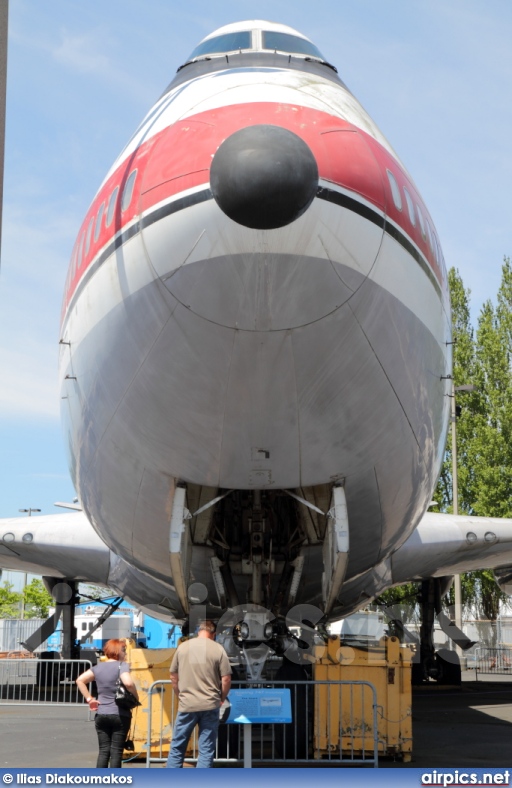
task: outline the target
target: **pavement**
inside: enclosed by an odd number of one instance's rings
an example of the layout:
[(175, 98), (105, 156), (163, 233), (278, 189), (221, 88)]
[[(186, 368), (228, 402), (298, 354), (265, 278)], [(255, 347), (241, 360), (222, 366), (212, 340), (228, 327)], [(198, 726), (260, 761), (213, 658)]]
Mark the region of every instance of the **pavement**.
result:
[[(413, 690), (413, 755), (411, 763), (381, 759), (379, 765), (383, 768), (411, 768), (464, 767), (499, 768), (511, 766), (512, 714), (512, 677), (506, 676), (483, 677), (475, 683), (473, 674), (469, 672), (460, 688), (422, 688)], [(94, 725), (85, 708), (43, 705), (33, 706), (7, 706), (0, 703), (0, 769), (41, 767), (64, 768), (87, 768), (96, 766), (97, 740)], [(145, 761), (132, 761), (124, 764), (124, 768), (145, 768)], [(317, 763), (309, 768), (321, 768)], [(151, 768), (162, 768), (159, 763)]]
[(413, 725), (413, 754), (411, 763), (394, 762), (381, 759), (379, 766), (384, 767), (412, 768), (463, 767), (510, 767), (512, 761), (510, 744), (512, 736), (512, 682), (509, 677), (498, 682), (494, 676), (493, 681), (463, 682), (461, 689), (413, 689), (412, 717)]

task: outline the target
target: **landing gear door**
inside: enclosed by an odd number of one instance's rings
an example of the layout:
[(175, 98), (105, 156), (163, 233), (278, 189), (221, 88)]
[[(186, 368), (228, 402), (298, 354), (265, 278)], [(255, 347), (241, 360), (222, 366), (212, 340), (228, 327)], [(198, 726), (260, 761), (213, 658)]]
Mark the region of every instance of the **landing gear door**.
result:
[(329, 613), (341, 589), (346, 572), (349, 554), (349, 532), (347, 507), (344, 486), (335, 486), (332, 493), (331, 506), (327, 516), (327, 525), (323, 548), (323, 557), (324, 571), (322, 581), (322, 588), (325, 614)]

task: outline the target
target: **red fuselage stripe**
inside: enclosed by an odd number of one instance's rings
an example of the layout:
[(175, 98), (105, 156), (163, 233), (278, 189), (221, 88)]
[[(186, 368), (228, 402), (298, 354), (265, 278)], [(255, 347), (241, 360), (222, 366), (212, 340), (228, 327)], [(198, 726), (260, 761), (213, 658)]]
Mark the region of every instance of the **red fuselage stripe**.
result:
[[(433, 229), (433, 224), (419, 195), (405, 172), (391, 154), (371, 136), (345, 121), (320, 111), (299, 106), (274, 103), (256, 103), (227, 106), (197, 114), (169, 126), (133, 151), (105, 182), (92, 203), (79, 232), (70, 263), (63, 305), (63, 317), (80, 280), (98, 254), (132, 221), (158, 204), (194, 187), (208, 184), (212, 157), (222, 142), (237, 130), (250, 125), (268, 124), (280, 126), (297, 134), (309, 145), (317, 161), (320, 178), (331, 182), (368, 201), (400, 227), (426, 258), (444, 290), (446, 276), (443, 261), (438, 262), (416, 215), (416, 226), (412, 224), (405, 197), (404, 186), (428, 226), (425, 230)], [(130, 173), (137, 168), (132, 198), (125, 210), (121, 210), (121, 196)], [(393, 173), (402, 195), (403, 210), (397, 210), (393, 200), (387, 169)], [(108, 203), (115, 187), (119, 187), (115, 210), (110, 225), (106, 225)], [(104, 209), (99, 231), (95, 239), (96, 221), (102, 203)]]

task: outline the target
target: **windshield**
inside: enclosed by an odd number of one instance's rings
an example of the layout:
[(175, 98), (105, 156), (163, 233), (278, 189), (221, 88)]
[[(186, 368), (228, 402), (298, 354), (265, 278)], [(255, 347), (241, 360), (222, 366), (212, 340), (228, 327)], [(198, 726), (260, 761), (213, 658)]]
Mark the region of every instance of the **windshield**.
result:
[(317, 47), (307, 40), (294, 35), (273, 31), (263, 31), (262, 36), (262, 44), (264, 49), (305, 55), (324, 60), (323, 56), (317, 48)]
[(228, 33), (205, 40), (196, 47), (188, 59), (189, 61), (201, 56), (211, 54), (216, 54), (244, 49), (251, 49), (251, 31), (236, 32)]

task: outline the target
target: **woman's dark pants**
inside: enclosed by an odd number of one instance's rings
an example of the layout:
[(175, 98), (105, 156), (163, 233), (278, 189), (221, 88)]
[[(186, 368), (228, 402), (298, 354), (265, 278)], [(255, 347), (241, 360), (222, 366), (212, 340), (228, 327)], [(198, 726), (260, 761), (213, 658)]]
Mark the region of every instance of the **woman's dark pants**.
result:
[(122, 757), (126, 738), (130, 727), (131, 717), (116, 715), (103, 715), (97, 714), (95, 718), (95, 725), (98, 737), (99, 747), (99, 753), (97, 763), (97, 767), (102, 768), (107, 768), (110, 761), (110, 768), (121, 768)]

